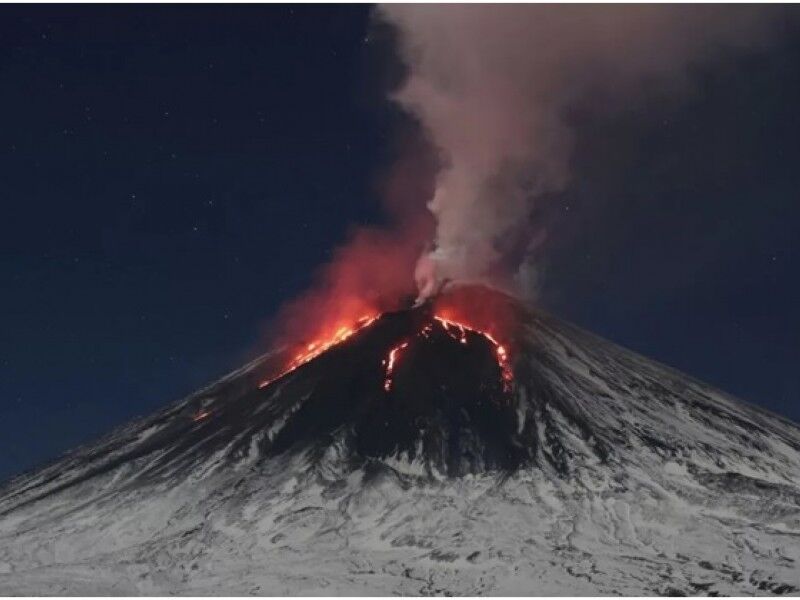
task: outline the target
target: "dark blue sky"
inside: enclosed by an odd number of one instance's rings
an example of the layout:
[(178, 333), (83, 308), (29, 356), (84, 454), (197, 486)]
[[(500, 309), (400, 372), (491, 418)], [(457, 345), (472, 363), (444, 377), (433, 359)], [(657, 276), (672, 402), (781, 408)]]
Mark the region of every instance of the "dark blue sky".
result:
[[(380, 101), (395, 72), (381, 39), (369, 38), (369, 7), (193, 6), (145, 6), (0, 6), (0, 202), (0, 315), (0, 477), (26, 469), (133, 417), (149, 412), (238, 365), (264, 344), (263, 325), (281, 304), (304, 289), (352, 224), (380, 222), (378, 174), (389, 164), (402, 119)], [(790, 32), (779, 46), (694, 73), (692, 89), (679, 100), (652, 97), (611, 118), (578, 109), (572, 117), (577, 135), (573, 185), (553, 203), (564, 208), (551, 229), (551, 249), (542, 301), (547, 308), (609, 338), (777, 412), (800, 420), (800, 322), (798, 166), (800, 162), (800, 35)]]

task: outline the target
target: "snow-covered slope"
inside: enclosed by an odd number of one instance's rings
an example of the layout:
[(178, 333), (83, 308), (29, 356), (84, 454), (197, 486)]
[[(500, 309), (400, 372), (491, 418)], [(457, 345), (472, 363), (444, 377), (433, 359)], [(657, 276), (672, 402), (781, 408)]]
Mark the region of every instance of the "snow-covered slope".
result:
[(40, 470), (16, 478), (0, 489), (0, 593), (11, 594), (550, 594), (800, 594), (800, 427), (557, 320), (518, 305), (519, 318), (513, 356), (514, 386), (505, 390), (491, 342), (472, 331), (453, 334), (444, 325), (433, 327), (404, 353), (386, 390), (386, 352), (416, 333), (426, 317), (422, 308), (386, 315), (333, 349), (265, 387), (258, 385), (283, 357), (266, 356), (151, 417), (132, 423)]

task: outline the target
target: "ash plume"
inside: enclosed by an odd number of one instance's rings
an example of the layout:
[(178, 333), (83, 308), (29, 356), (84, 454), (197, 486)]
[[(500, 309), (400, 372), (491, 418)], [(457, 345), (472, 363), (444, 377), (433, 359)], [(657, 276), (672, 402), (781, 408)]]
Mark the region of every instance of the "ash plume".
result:
[(378, 7), (377, 18), (395, 27), (399, 35), (399, 52), (409, 75), (392, 99), (417, 118), (440, 155), (441, 166), (428, 207), (436, 219), (435, 240), (415, 266), (420, 297), (430, 296), (448, 279), (484, 281), (521, 293), (531, 294), (547, 230), (535, 215), (546, 195), (562, 191), (570, 180), (570, 159), (574, 133), (568, 121), (568, 111), (577, 105), (608, 112), (625, 110), (638, 100), (646, 88), (677, 95), (688, 87), (688, 67), (771, 42), (780, 13), (775, 7), (686, 5), (474, 5), (392, 4)]

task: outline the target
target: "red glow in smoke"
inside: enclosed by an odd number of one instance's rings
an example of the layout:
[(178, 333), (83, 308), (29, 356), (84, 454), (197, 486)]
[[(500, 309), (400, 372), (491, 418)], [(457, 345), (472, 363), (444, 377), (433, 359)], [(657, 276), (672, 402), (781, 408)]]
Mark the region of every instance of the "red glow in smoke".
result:
[[(262, 387), (305, 364), (368, 325), (380, 314), (409, 306), (418, 293), (414, 276), (419, 257), (430, 248), (436, 228), (434, 218), (427, 205), (433, 196), (441, 163), (438, 149), (430, 144), (421, 130), (404, 127), (398, 140), (397, 155), (388, 170), (380, 175), (377, 193), (382, 199), (387, 218), (385, 227), (359, 227), (351, 231), (346, 242), (336, 250), (330, 261), (317, 272), (309, 291), (283, 307), (275, 317), (269, 336), (273, 343), (288, 348), (285, 363), (276, 370), (278, 374), (263, 382)], [(495, 304), (493, 297), (475, 299), (456, 290), (447, 292), (434, 301), (435, 314), (451, 323), (461, 344), (468, 344), (468, 330), (483, 335), (495, 346), (505, 385), (511, 380), (508, 353), (514, 351), (510, 344), (512, 328), (506, 307)], [(428, 338), (435, 324), (432, 320), (416, 334)], [(394, 368), (397, 356), (396, 352), (386, 360)], [(389, 390), (392, 385), (390, 377), (384, 386)]]
[(433, 193), (439, 156), (419, 131), (403, 127), (394, 141), (396, 155), (376, 179), (375, 194), (380, 197), (387, 217), (385, 227), (360, 227), (351, 229), (345, 242), (334, 253), (329, 262), (317, 271), (309, 290), (280, 309), (272, 322), (268, 336), (272, 343), (290, 348), (293, 358), (285, 367), (290, 370), (309, 360), (308, 354), (320, 354), (314, 349), (308, 350), (309, 344), (339, 343), (347, 329), (358, 328), (358, 320), (366, 315), (372, 316), (406, 307), (417, 295), (414, 274), (416, 262), (432, 238), (435, 227), (433, 218), (426, 206)]
[(442, 319), (478, 332), (490, 339), (495, 346), (502, 347), (505, 353), (513, 352), (514, 333), (517, 327), (518, 316), (512, 299), (502, 293), (475, 286), (451, 286), (446, 292), (438, 296), (434, 301), (434, 314)]
[(345, 341), (358, 331), (371, 325), (380, 315), (365, 315), (357, 319), (355, 323), (336, 327), (331, 333), (314, 340), (301, 348), (285, 368), (278, 374), (260, 383), (258, 387), (262, 388), (267, 386), (274, 381), (304, 365), (332, 347)]
[(317, 285), (304, 295), (284, 307), (277, 316), (277, 337), (280, 343), (289, 347), (292, 357), (279, 375), (262, 384), (263, 386), (314, 358), (334, 345), (342, 342), (382, 313), (400, 308), (414, 293), (413, 282), (410, 274), (419, 249), (408, 245), (406, 241), (390, 233), (363, 228), (354, 234), (349, 244), (339, 249), (332, 262), (319, 273)]

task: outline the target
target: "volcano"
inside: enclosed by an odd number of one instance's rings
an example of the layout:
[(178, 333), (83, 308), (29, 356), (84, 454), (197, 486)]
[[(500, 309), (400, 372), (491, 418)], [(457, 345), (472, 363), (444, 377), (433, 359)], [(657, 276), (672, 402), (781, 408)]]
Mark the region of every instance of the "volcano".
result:
[(152, 416), (133, 422), (41, 469), (16, 477), (0, 488), (0, 592), (7, 594), (379, 595), (388, 594), (664, 595), (793, 594), (800, 592), (800, 427), (490, 289), (466, 288), (474, 307), (500, 306), (513, 325), (498, 330), (442, 311), (430, 304), (365, 318), (327, 344), (309, 343), (301, 353), (272, 352)]

